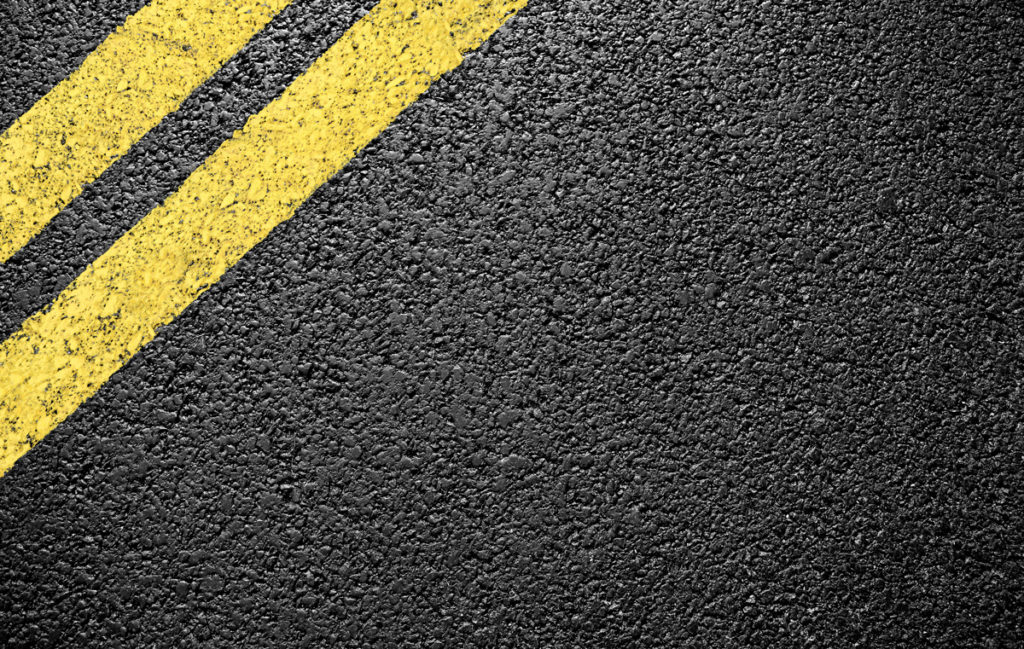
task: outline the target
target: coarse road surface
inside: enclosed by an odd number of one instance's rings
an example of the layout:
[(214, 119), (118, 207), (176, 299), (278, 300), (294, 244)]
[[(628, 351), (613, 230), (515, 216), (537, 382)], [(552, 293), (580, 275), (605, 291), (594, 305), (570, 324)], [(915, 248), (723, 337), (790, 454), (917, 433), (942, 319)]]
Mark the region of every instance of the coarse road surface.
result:
[[(1024, 10), (1016, 1), (923, 1), (532, 0), (496, 34), (433, 85), (377, 137), (0, 479), (0, 647), (1021, 647), (1024, 636)], [(48, 304), (376, 5), (374, 0), (294, 0), (0, 268), (0, 340)], [(5, 0), (0, 7), (0, 132), (7, 129), (146, 2), (142, 0)]]

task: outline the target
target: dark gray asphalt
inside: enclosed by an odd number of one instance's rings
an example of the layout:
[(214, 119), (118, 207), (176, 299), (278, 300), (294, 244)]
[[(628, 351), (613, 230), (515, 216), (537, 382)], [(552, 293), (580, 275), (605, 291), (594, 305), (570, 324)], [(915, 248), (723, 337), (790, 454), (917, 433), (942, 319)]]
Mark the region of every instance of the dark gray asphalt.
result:
[[(528, 8), (402, 118), (0, 481), (0, 645), (100, 647), (1018, 647), (1024, 643), (1024, 394), (1024, 10), (1016, 2), (617, 2), (533, 0)], [(374, 3), (300, 0), (0, 271), (0, 323), (6, 336), (155, 204)], [(0, 126), (6, 128), (141, 2), (8, 3), (0, 8)]]

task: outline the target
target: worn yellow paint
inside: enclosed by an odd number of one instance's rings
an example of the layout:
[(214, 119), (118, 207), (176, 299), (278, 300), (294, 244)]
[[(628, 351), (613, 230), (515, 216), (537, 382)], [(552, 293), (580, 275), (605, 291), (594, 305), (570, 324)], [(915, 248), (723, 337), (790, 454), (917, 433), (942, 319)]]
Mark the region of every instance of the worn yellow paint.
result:
[(0, 138), (0, 263), (5, 262), (33, 237), (90, 182), (96, 178), (167, 115), (177, 109), (188, 95), (206, 80), (292, 0), (156, 0), (132, 16), (87, 57), (81, 66), (29, 109)]
[(361, 19), (284, 92), (215, 152), (166, 202), (145, 217), (60, 294), (50, 307), (30, 317), (0, 348), (0, 475), (99, 388), (115, 372), (156, 335), (157, 328), (172, 320), (277, 225), (290, 217), (315, 189), (337, 172), (429, 87), (430, 83), (462, 62), (462, 54), (481, 43), (523, 5), (527, 0), (385, 0)]

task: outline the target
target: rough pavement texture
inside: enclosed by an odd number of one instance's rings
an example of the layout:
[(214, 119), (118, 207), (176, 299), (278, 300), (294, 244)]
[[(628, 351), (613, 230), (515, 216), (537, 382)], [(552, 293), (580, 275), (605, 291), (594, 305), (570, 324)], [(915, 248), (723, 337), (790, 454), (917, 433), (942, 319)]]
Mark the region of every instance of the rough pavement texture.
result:
[[(0, 641), (9, 646), (316, 646), (1013, 647), (1024, 642), (1022, 345), (1024, 230), (1024, 14), (1014, 2), (731, 3), (533, 2), (527, 9), (414, 107), (70, 418), (0, 481)], [(299, 1), (0, 270), (3, 335), (49, 301), (87, 263), (165, 196), (252, 112), (274, 96), (373, 2)], [(58, 8), (17, 0), (0, 9), (8, 87), (0, 101), (4, 128), (83, 57), (139, 2), (74, 2)]]

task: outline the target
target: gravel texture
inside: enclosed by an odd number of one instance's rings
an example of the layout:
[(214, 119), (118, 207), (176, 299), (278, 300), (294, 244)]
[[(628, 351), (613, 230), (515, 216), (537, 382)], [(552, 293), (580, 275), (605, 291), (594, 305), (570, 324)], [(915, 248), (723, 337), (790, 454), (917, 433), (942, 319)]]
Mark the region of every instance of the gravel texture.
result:
[[(0, 481), (0, 642), (3, 646), (202, 647), (1016, 647), (1024, 643), (1024, 399), (1024, 76), (1024, 14), (1016, 2), (666, 2), (532, 0), (531, 5), (411, 109)], [(7, 335), (181, 182), (219, 144), (280, 91), (374, 2), (298, 1), (0, 270), (0, 333)], [(0, 11), (3, 128), (26, 110), (141, 2), (5, 2)]]

